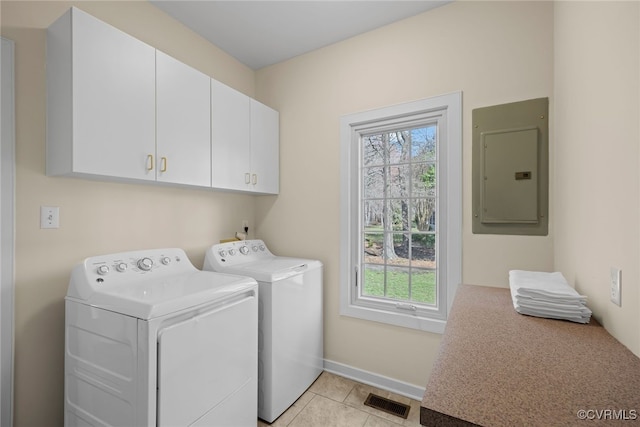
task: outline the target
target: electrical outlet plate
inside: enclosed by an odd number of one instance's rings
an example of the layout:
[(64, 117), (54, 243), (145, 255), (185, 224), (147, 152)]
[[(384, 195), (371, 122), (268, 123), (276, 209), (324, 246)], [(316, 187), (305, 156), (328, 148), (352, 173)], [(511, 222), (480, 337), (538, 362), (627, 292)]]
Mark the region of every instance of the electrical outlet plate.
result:
[(610, 299), (615, 305), (621, 306), (621, 270), (615, 267), (611, 267), (610, 272)]

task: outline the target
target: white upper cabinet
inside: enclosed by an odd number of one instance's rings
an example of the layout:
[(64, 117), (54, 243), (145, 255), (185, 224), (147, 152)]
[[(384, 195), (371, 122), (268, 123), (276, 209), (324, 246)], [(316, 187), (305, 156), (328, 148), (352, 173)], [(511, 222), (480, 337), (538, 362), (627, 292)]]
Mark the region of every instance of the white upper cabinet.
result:
[(158, 181), (206, 187), (211, 187), (210, 90), (210, 77), (157, 50), (156, 68), (157, 101), (157, 141), (155, 170)]
[(253, 99), (251, 101), (251, 168), (252, 172), (251, 179), (252, 190), (260, 193), (275, 194), (279, 194), (279, 113), (267, 106)]
[(279, 116), (278, 112), (227, 86), (212, 79), (211, 111), (212, 115), (212, 186), (216, 188), (245, 191), (263, 194), (279, 194)]
[(155, 153), (155, 49), (144, 43), (98, 20), (78, 9), (72, 8), (47, 30), (47, 175), (99, 175), (109, 177), (155, 180), (155, 171), (151, 170), (149, 154)]
[(264, 194), (277, 194), (279, 190), (279, 117), (276, 111), (266, 106), (76, 8), (72, 8), (47, 29), (47, 174), (127, 180), (140, 180)]
[(250, 150), (251, 132), (250, 128), (251, 104), (249, 97), (217, 81), (211, 79), (211, 104), (212, 138), (211, 152), (212, 166), (212, 187), (231, 190), (241, 190), (245, 191), (250, 189), (250, 175), (251, 165)]

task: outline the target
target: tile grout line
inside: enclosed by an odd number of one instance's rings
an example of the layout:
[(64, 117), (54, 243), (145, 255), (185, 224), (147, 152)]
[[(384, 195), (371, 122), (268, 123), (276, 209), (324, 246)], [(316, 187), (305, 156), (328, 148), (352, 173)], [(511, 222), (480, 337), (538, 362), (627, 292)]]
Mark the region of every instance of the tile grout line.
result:
[(309, 390), (309, 393), (313, 394), (313, 397), (306, 402), (298, 412), (291, 420), (287, 425), (287, 426), (291, 425), (294, 421), (307, 407), (318, 395), (317, 393), (311, 392)]

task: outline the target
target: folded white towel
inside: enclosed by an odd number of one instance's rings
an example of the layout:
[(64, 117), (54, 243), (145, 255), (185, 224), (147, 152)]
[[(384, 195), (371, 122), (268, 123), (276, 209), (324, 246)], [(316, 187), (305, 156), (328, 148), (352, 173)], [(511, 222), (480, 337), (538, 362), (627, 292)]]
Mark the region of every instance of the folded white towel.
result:
[(583, 297), (579, 298), (562, 297), (540, 296), (525, 292), (522, 288), (517, 291), (516, 298), (520, 301), (534, 300), (537, 301), (542, 302), (559, 303), (571, 305), (586, 305), (587, 299)]
[(539, 296), (554, 298), (585, 299), (587, 298), (581, 295), (570, 286), (560, 271), (551, 273), (517, 270), (511, 270), (509, 273), (510, 286), (518, 293), (522, 295)]
[(590, 311), (585, 305), (580, 303), (576, 304), (569, 304), (549, 302), (545, 301), (541, 301), (533, 299), (523, 299), (516, 295), (516, 302), (519, 306), (534, 309), (538, 308), (543, 309), (572, 312), (585, 312), (585, 313)]
[(510, 270), (509, 275), (509, 281), (514, 309), (519, 313), (533, 316), (567, 320), (582, 323), (588, 323), (592, 313), (586, 306), (586, 296), (581, 295), (571, 287), (560, 272), (549, 273), (518, 270)]
[(537, 317), (556, 319), (562, 320), (566, 320), (578, 323), (589, 323), (591, 315), (577, 315), (565, 313), (560, 314), (556, 313), (537, 310), (531, 310), (524, 308), (518, 308), (516, 311), (521, 314)]

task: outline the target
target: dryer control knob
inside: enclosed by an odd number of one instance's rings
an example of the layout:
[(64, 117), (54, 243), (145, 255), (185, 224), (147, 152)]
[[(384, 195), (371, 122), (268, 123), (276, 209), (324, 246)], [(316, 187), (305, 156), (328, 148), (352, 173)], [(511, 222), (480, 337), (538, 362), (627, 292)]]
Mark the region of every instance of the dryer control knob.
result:
[(247, 255), (249, 252), (249, 248), (247, 246), (243, 246), (239, 248), (240, 252), (244, 255)]
[(170, 258), (165, 256), (161, 258), (161, 262), (163, 265), (167, 265), (171, 262)]
[(109, 267), (106, 265), (101, 265), (97, 267), (97, 273), (100, 275), (105, 275), (109, 273)]
[(253, 251), (256, 252), (258, 251), (258, 247), (255, 245), (253, 245), (252, 248)]
[(229, 255), (231, 256), (235, 256), (236, 252), (235, 249), (229, 249)]
[(226, 255), (226, 251), (224, 250), (219, 250), (218, 254), (219, 254), (220, 257), (224, 258)]
[(149, 258), (145, 257), (146, 258), (141, 258), (137, 263), (138, 268), (144, 271), (150, 271), (153, 265), (153, 261)]
[(122, 272), (126, 271), (127, 267), (127, 264), (123, 262), (124, 263), (119, 263), (116, 265), (116, 269), (118, 272)]

